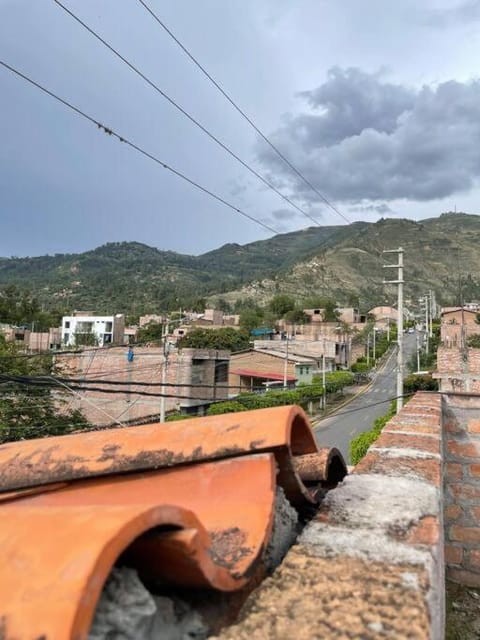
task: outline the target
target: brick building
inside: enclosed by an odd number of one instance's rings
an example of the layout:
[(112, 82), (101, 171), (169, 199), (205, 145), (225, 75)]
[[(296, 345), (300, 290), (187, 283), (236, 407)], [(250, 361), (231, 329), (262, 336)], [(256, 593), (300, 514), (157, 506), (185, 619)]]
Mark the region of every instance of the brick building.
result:
[[(76, 354), (64, 355), (56, 359), (67, 377), (88, 379), (88, 386), (98, 389), (85, 391), (72, 397), (70, 408), (80, 408), (90, 422), (99, 425), (145, 421), (150, 418), (154, 421), (159, 420), (160, 406), (160, 397), (154, 395), (162, 392), (161, 381), (165, 359), (162, 348), (144, 347), (135, 347), (133, 361), (128, 361), (125, 346), (100, 349), (88, 349)], [(165, 402), (167, 413), (176, 410), (186, 413), (202, 414), (212, 401), (228, 399), (228, 382), (229, 352), (199, 349), (185, 349), (170, 351), (167, 361), (165, 394), (169, 396)], [(101, 380), (118, 382), (123, 384), (102, 384)], [(101, 393), (100, 388), (109, 393)]]

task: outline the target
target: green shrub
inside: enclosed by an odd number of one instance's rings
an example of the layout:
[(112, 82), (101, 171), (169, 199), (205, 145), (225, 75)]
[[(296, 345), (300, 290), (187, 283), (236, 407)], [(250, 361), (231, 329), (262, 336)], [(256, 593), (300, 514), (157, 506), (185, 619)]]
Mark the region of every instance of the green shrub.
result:
[(431, 374), (426, 374), (418, 375), (412, 374), (404, 378), (403, 386), (404, 394), (412, 394), (420, 390), (433, 391), (437, 391), (439, 387), (437, 379), (433, 379)]
[(177, 421), (194, 418), (198, 416), (194, 416), (185, 414), (175, 413), (177, 414), (172, 414), (166, 417), (166, 422), (172, 422)]
[(219, 415), (234, 412), (245, 411), (246, 407), (240, 403), (235, 401), (224, 401), (226, 402), (221, 402), (210, 405), (207, 411), (207, 416)]
[(352, 364), (351, 367), (351, 371), (354, 373), (363, 373), (369, 371), (371, 367), (364, 362), (362, 362), (357, 361), (357, 362)]
[(374, 425), (372, 429), (359, 435), (350, 442), (350, 451), (351, 463), (355, 465), (365, 456), (372, 443), (376, 441), (386, 423), (395, 415), (396, 407), (396, 403), (395, 401), (391, 403), (388, 413), (383, 416), (381, 416), (374, 421)]

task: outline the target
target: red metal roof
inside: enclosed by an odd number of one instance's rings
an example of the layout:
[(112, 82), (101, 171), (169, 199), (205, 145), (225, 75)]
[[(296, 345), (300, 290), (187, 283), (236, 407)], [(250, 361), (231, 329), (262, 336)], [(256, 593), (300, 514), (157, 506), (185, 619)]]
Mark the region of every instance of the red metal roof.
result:
[[(235, 369), (230, 371), (231, 373), (236, 375), (267, 379), (277, 380), (284, 381), (284, 375), (276, 373), (262, 372), (257, 371), (248, 369)], [(287, 376), (287, 381), (294, 381), (298, 379), (293, 376)]]

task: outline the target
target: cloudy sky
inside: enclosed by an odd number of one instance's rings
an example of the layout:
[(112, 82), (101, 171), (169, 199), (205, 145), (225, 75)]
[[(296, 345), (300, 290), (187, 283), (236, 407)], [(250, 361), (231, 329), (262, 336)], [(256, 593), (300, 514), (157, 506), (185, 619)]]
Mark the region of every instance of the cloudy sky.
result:
[[(195, 56), (302, 175), (294, 173), (225, 100), (137, 0), (66, 0), (62, 2), (263, 178), (290, 200), (291, 205), (224, 151), (51, 0), (0, 0), (0, 60), (19, 70), (119, 134), (272, 229), (283, 232), (317, 224), (343, 224), (346, 220), (378, 220), (381, 216), (430, 217), (451, 209), (478, 213), (480, 162), (480, 0), (401, 0), (187, 0), (144, 0)], [(0, 257), (84, 251), (109, 241), (136, 240), (163, 249), (199, 254), (229, 242), (243, 243), (267, 237), (273, 233), (219, 203), (0, 67)], [(337, 210), (326, 206), (319, 193)]]

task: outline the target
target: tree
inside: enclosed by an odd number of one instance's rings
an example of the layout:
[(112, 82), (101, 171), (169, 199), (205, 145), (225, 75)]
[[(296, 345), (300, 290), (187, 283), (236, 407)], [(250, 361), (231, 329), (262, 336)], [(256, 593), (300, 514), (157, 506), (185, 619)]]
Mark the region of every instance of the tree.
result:
[(296, 308), (298, 309), (293, 309), (289, 311), (284, 315), (284, 319), (289, 323), (294, 324), (305, 324), (310, 321), (310, 317), (306, 314), (305, 314), (303, 310)]
[(269, 304), (269, 308), (278, 318), (282, 318), (286, 313), (295, 309), (295, 300), (289, 296), (284, 294), (279, 294), (274, 296), (271, 300)]
[(248, 349), (250, 345), (249, 338), (249, 334), (243, 330), (237, 330), (231, 327), (224, 327), (217, 329), (195, 328), (179, 340), (178, 345), (179, 348), (194, 348), (205, 349), (228, 350), (233, 352)]
[[(64, 389), (60, 387), (54, 391), (48, 386), (39, 386), (6, 381), (0, 393), (0, 443), (69, 433), (79, 429), (92, 428), (80, 411), (68, 409)], [(8, 376), (52, 376), (56, 373), (51, 355), (29, 357), (19, 351), (15, 344), (6, 342), (0, 335), (0, 374)]]
[(139, 328), (137, 332), (136, 338), (137, 342), (141, 343), (159, 341), (162, 339), (163, 333), (163, 324), (151, 321), (144, 326)]
[(340, 315), (335, 302), (330, 300), (324, 305), (323, 316), (323, 320), (326, 322), (335, 322), (339, 320)]
[(254, 329), (262, 326), (263, 322), (264, 315), (262, 310), (258, 308), (254, 308), (252, 309), (246, 309), (240, 313), (239, 323), (241, 328), (245, 330), (249, 335), (253, 328)]

